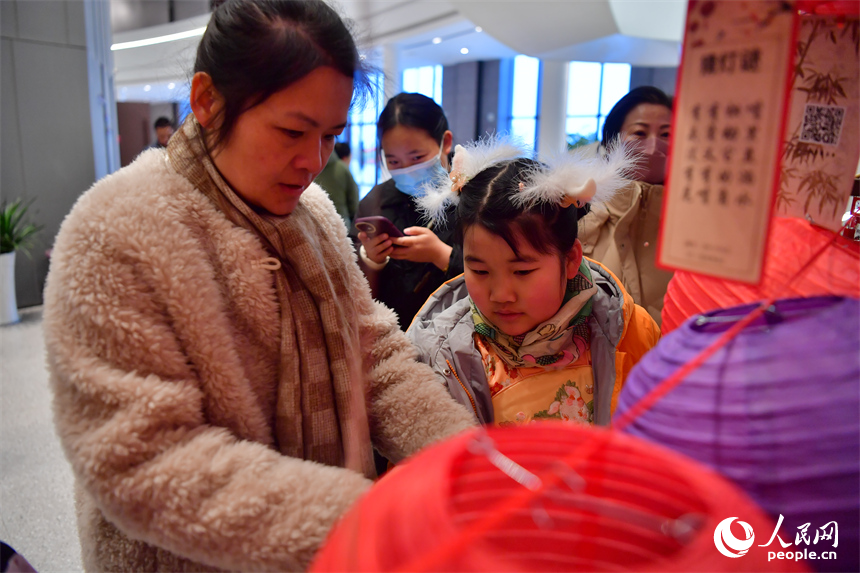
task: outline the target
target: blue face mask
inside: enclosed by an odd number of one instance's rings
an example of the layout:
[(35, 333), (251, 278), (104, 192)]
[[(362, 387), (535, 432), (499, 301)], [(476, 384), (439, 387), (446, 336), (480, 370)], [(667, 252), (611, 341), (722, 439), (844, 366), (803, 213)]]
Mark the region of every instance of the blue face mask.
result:
[(446, 177), (447, 173), (441, 164), (440, 159), (441, 155), (437, 155), (429, 160), (400, 169), (388, 170), (392, 177), (398, 190), (408, 195), (415, 197), (421, 197), (426, 193), (426, 189), (424, 185), (438, 177)]

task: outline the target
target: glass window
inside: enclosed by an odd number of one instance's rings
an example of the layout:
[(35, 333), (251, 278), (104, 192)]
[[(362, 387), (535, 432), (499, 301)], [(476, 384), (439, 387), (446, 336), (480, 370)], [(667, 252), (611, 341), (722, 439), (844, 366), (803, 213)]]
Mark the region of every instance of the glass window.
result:
[(589, 62), (570, 62), (566, 128), (568, 147), (571, 148), (599, 141), (605, 118), (620, 98), (629, 92), (631, 68), (630, 64), (605, 64)]
[(349, 143), (351, 150), (350, 170), (359, 188), (359, 197), (363, 198), (378, 181), (379, 177), (379, 168), (377, 157), (376, 122), (385, 104), (384, 97), (384, 79), (382, 74), (374, 74), (369, 78), (372, 83), (372, 94), (365, 100), (363, 108), (353, 108), (350, 112), (347, 127), (338, 139)]
[(607, 115), (618, 101), (630, 91), (631, 66), (628, 64), (611, 64), (603, 64), (603, 74), (601, 94), (600, 115), (603, 116)]
[(600, 104), (600, 92), (602, 65), (598, 63), (586, 62), (571, 62), (569, 66), (569, 81), (567, 115), (572, 116), (597, 116)]
[(540, 59), (520, 55), (514, 58), (513, 69), (510, 126), (510, 134), (523, 139), (528, 145), (535, 146), (537, 135), (538, 109), (540, 70)]
[(597, 117), (595, 116), (576, 117), (568, 116), (566, 123), (566, 130), (568, 146), (572, 148), (592, 143), (596, 140), (599, 127)]
[(405, 69), (402, 76), (402, 88), (404, 92), (413, 93), (419, 93), (431, 98), (439, 105), (442, 106), (442, 82), (443, 70), (441, 65), (412, 68)]

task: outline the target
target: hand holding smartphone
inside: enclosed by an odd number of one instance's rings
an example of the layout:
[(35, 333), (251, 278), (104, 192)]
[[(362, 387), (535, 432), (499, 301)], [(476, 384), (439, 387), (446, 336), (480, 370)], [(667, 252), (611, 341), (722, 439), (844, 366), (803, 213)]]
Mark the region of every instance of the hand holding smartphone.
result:
[(373, 238), (383, 233), (388, 234), (391, 238), (405, 236), (403, 232), (398, 229), (392, 222), (385, 217), (381, 216), (372, 216), (359, 218), (355, 220), (355, 226), (358, 230), (366, 233), (369, 238)]

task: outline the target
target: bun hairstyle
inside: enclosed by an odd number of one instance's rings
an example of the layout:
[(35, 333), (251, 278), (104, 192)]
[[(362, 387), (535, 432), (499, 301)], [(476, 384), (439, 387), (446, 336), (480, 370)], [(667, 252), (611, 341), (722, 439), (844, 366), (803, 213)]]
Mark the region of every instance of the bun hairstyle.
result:
[(353, 37), (344, 20), (323, 0), (212, 0), (214, 11), (198, 48), (193, 72), (206, 72), (225, 101), (218, 129), (210, 128), (213, 144), (216, 148), (228, 140), (240, 115), (320, 67), (327, 66), (355, 80), (357, 92), (363, 96), (369, 91), (369, 83)]

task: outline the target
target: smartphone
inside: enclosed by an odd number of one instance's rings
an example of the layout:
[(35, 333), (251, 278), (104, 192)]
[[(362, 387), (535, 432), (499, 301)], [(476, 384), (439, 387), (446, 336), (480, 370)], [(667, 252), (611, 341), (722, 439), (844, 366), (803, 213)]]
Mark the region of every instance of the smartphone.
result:
[(358, 230), (366, 233), (370, 239), (384, 233), (389, 235), (389, 237), (401, 237), (405, 236), (403, 232), (398, 229), (392, 222), (385, 217), (381, 216), (372, 216), (359, 218), (355, 220), (355, 226)]

